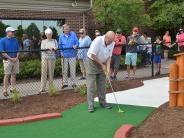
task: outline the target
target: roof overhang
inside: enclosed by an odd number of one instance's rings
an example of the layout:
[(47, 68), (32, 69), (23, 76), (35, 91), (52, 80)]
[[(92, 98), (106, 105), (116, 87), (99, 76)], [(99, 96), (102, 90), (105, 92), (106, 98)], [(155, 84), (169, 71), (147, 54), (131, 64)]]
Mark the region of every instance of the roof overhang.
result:
[(4, 0), (0, 0), (0, 9), (20, 10), (26, 10), (43, 11), (50, 11), (67, 12), (84, 12), (90, 10), (92, 7), (92, 0), (14, 0), (10, 1)]

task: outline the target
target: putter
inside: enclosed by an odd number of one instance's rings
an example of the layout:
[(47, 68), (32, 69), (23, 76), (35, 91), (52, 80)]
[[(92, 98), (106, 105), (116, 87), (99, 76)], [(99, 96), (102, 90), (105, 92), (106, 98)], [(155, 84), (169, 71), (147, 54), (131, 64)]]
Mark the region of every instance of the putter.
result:
[(110, 79), (108, 75), (106, 73), (106, 77), (109, 83), (112, 90), (113, 95), (117, 106), (118, 107), (118, 111), (119, 113), (123, 113), (124, 112), (120, 107), (117, 100), (114, 89), (112, 86), (111, 80)]

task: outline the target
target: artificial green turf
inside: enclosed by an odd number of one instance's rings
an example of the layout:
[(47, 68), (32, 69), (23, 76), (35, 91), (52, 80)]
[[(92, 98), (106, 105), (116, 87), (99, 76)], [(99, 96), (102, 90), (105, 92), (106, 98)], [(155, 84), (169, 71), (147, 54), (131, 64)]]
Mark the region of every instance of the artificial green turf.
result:
[(131, 106), (127, 105), (123, 105), (121, 106), (125, 112), (126, 113), (120, 113), (116, 112), (118, 111), (117, 107), (113, 104), (113, 109), (110, 110), (99, 108), (96, 109), (96, 112), (92, 113), (88, 113), (87, 110), (87, 104), (81, 104), (69, 110), (62, 113), (63, 117), (58, 119), (45, 120), (43, 121), (31, 123), (22, 124), (11, 126), (6, 126), (0, 127), (0, 138), (113, 138), (113, 136), (116, 130), (123, 124), (129, 123), (135, 125), (133, 126), (137, 126), (141, 124), (145, 119), (154, 109), (154, 108), (149, 107)]

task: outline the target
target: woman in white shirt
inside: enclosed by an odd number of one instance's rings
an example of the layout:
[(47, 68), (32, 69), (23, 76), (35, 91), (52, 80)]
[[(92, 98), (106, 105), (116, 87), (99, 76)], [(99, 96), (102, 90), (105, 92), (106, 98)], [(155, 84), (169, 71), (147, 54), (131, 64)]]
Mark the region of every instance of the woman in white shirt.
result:
[(52, 39), (53, 32), (52, 31), (50, 28), (48, 28), (45, 30), (45, 34), (47, 38), (48, 39), (42, 40), (41, 44), (41, 48), (42, 50), (45, 49), (49, 50), (47, 51), (43, 51), (41, 57), (41, 87), (39, 94), (42, 94), (40, 93), (45, 92), (47, 81), (47, 74), (49, 79), (49, 86), (52, 86), (53, 84), (54, 71), (55, 67), (55, 62), (56, 58), (55, 51), (57, 50), (58, 46), (58, 44), (56, 40), (54, 39)]

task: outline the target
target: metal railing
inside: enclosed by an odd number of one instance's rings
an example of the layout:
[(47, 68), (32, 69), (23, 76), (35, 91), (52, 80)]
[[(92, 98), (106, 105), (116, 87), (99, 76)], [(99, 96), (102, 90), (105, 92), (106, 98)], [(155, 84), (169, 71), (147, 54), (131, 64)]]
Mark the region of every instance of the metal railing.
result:
[[(41, 58), (40, 55), (39, 55), (32, 57), (30, 56), (35, 53), (48, 51), (48, 49), (38, 49), (34, 50), (30, 50), (8, 51), (1, 51), (0, 54), (5, 53), (20, 53), (20, 72), (17, 76), (17, 80), (16, 89), (21, 92), (22, 95), (24, 96), (37, 94), (40, 91), (43, 84), (41, 84), (41, 76), (43, 75), (42, 70), (43, 63)], [(67, 89), (72, 89), (72, 87), (74, 83), (77, 87), (78, 86), (86, 84), (86, 79), (82, 78), (82, 74), (79, 61), (77, 58), (70, 62), (71, 66), (67, 69), (68, 73), (65, 75), (69, 76), (66, 78), (68, 87), (63, 88), (64, 82), (65, 84), (63, 77), (64, 77), (63, 70), (64, 69), (63, 65), (66, 66), (62, 61), (60, 56), (56, 56), (54, 72), (53, 83), (58, 92)], [(142, 52), (138, 53), (137, 69), (136, 78), (142, 78), (154, 76), (153, 54), (153, 46), (152, 47), (152, 55), (151, 53), (148, 58), (147, 55), (143, 55), (146, 53)], [(117, 75), (117, 80), (123, 80), (126, 78), (127, 74), (125, 62), (125, 55), (121, 55), (121, 58), (119, 71)], [(3, 62), (1, 62), (0, 65), (0, 92), (4, 92), (3, 91), (3, 79), (4, 73)], [(162, 73), (164, 74), (169, 73), (169, 68), (167, 67), (168, 68), (163, 68)], [(57, 49), (56, 52), (67, 50), (74, 49), (72, 48), (67, 48), (63, 49)], [(49, 84), (48, 80), (45, 87), (45, 91), (48, 91), (49, 85)], [(87, 49), (90, 47), (80, 47), (82, 48), (78, 48), (75, 50), (83, 49)], [(149, 43), (151, 44), (139, 44), (141, 45), (154, 45), (154, 43)], [(70, 71), (72, 67), (75, 67), (74, 72)], [(0, 98), (4, 98), (3, 94), (1, 93), (0, 94)], [(28, 56), (26, 56), (25, 53), (32, 53)], [(164, 65), (168, 65), (167, 66), (171, 63), (169, 62)], [(9, 90), (12, 88), (10, 87), (7, 89)], [(145, 63), (144, 60), (148, 60)], [(50, 77), (47, 74), (46, 77)], [(11, 81), (9, 81), (9, 84), (11, 84)], [(146, 56), (148, 59), (145, 59)], [(71, 75), (74, 74), (74, 77)]]

